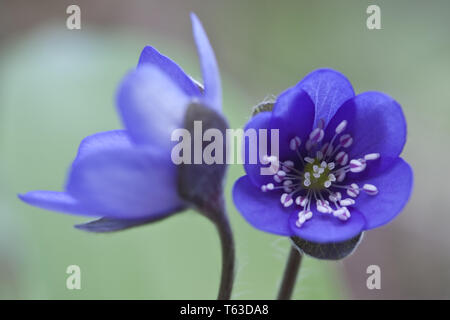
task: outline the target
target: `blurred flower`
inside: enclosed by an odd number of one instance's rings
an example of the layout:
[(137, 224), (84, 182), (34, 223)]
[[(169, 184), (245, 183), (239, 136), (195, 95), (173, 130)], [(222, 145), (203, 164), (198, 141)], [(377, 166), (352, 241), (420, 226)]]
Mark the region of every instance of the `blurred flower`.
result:
[(92, 231), (111, 231), (163, 218), (186, 207), (187, 203), (179, 195), (177, 189), (177, 167), (171, 162), (171, 134), (174, 129), (183, 127), (185, 114), (190, 104), (195, 103), (203, 105), (217, 112), (221, 111), (221, 87), (218, 68), (214, 54), (206, 34), (198, 18), (192, 13), (193, 34), (197, 46), (204, 83), (204, 89), (194, 81), (174, 62), (149, 46), (143, 49), (137, 68), (125, 76), (118, 90), (117, 97), (118, 110), (126, 129), (99, 133), (86, 137), (80, 144), (77, 156), (73, 162), (64, 191), (33, 191), (19, 195), (20, 199), (29, 204), (40, 208), (78, 215), (101, 217), (104, 218), (78, 227)]
[[(312, 250), (312, 244), (334, 244), (349, 241), (355, 247), (363, 231), (375, 228), (388, 223), (400, 212), (407, 202), (412, 189), (413, 175), (410, 166), (399, 157), (406, 140), (406, 123), (400, 105), (390, 97), (380, 92), (365, 92), (355, 96), (352, 86), (345, 76), (333, 70), (321, 69), (311, 73), (295, 86), (282, 93), (274, 103), (272, 111), (260, 111), (247, 124), (246, 129), (279, 129), (279, 157), (267, 154), (264, 158), (273, 171), (273, 175), (260, 175), (260, 168), (265, 164), (244, 164), (246, 174), (234, 184), (233, 196), (236, 206), (246, 220), (257, 229), (279, 235), (293, 237), (294, 242), (305, 252), (321, 258), (342, 258), (342, 253), (320, 255), (320, 250)], [(258, 146), (248, 146), (254, 149)]]

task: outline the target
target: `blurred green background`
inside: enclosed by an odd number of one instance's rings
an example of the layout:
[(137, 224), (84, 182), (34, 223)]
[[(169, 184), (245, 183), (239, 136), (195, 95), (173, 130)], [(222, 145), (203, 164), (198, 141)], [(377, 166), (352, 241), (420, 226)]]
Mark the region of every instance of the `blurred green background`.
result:
[[(220, 245), (213, 226), (195, 212), (186, 212), (159, 223), (119, 233), (99, 235), (81, 232), (71, 226), (86, 219), (41, 210), (21, 203), (15, 194), (36, 189), (61, 190), (69, 166), (83, 137), (93, 133), (121, 127), (114, 105), (115, 90), (122, 76), (136, 65), (141, 49), (146, 45), (152, 45), (176, 61), (190, 74), (201, 79), (190, 28), (189, 11), (195, 11), (206, 28), (220, 64), (224, 94), (224, 111), (234, 129), (242, 127), (248, 119), (253, 106), (270, 94), (276, 95), (316, 68), (331, 67), (346, 74), (357, 92), (376, 90), (391, 94), (403, 107), (408, 123), (408, 140), (403, 156), (414, 166), (415, 187), (412, 199), (402, 214), (389, 225), (367, 233), (356, 253), (342, 262), (326, 262), (305, 258), (294, 294), (295, 299), (354, 298), (450, 298), (450, 201), (448, 184), (450, 173), (448, 169), (450, 125), (450, 5), (450, 1), (368, 1), (362, 0), (322, 1), (105, 1), (0, 1), (0, 299), (110, 299), (215, 299), (218, 287), (220, 271)], [(228, 208), (237, 243), (238, 267), (233, 299), (270, 299), (275, 297), (289, 247), (287, 239), (260, 232), (249, 226), (234, 208), (229, 195), (233, 181), (244, 173), (241, 166), (230, 166), (227, 186)], [(66, 267), (72, 264), (80, 265), (82, 274), (82, 290), (66, 290)], [(66, 6), (76, 3), (81, 7), (82, 30), (66, 29)], [(382, 290), (367, 290), (365, 269), (372, 264), (381, 266)], [(370, 3), (381, 7), (382, 30), (367, 30), (366, 9)]]

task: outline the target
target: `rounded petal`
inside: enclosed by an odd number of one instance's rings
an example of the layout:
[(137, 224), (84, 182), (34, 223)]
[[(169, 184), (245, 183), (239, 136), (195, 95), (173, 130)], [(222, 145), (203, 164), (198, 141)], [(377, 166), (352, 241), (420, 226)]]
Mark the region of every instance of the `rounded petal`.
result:
[(172, 146), (171, 135), (174, 130), (182, 127), (185, 112), (190, 101), (190, 97), (185, 94), (172, 80), (157, 67), (148, 64), (130, 72), (123, 80), (118, 90), (117, 101), (120, 115), (125, 126), (134, 142), (140, 144), (151, 145), (165, 150), (169, 153)]
[[(261, 175), (261, 168), (268, 167), (268, 164), (262, 164), (261, 162), (263, 157), (269, 153), (271, 149), (271, 138), (270, 125), (272, 114), (273, 113), (266, 111), (257, 114), (250, 119), (245, 128), (245, 132), (248, 136), (243, 139), (242, 151), (244, 163), (244, 169), (251, 180), (257, 187), (269, 182), (273, 182), (273, 175)], [(261, 141), (260, 136), (263, 140), (264, 135), (259, 133), (261, 129), (266, 130), (267, 136), (267, 141)], [(265, 145), (267, 148), (259, 148)]]
[(315, 105), (315, 116), (314, 127), (316, 126), (319, 119), (323, 119), (327, 124), (343, 103), (354, 96), (354, 90), (349, 80), (341, 73), (331, 69), (318, 69), (309, 74), (297, 84), (297, 87), (306, 91), (309, 95)]
[[(335, 127), (344, 120), (347, 120), (347, 126), (344, 133), (349, 133), (353, 139), (353, 143), (348, 149), (349, 159), (362, 157), (366, 154), (375, 153), (380, 153), (380, 160), (395, 159), (399, 156), (404, 146), (406, 139), (406, 122), (400, 105), (393, 99), (387, 95), (379, 92), (366, 92), (360, 94), (349, 100), (342, 106), (330, 122), (326, 131), (329, 138), (334, 134)], [(381, 170), (389, 166), (391, 161), (384, 161), (379, 169)]]
[(146, 46), (142, 51), (139, 60), (138, 64), (138, 68), (144, 66), (148, 64), (153, 65), (160, 68), (164, 73), (170, 77), (170, 79), (182, 89), (186, 95), (194, 97), (195, 96), (200, 96), (200, 90), (198, 86), (192, 80), (174, 61), (158, 52), (156, 49), (150, 46)]
[(233, 200), (238, 210), (245, 219), (254, 227), (263, 231), (279, 235), (288, 236), (292, 235), (288, 225), (288, 219), (291, 211), (282, 207), (279, 200), (279, 194), (275, 192), (270, 192), (264, 193), (257, 187), (253, 185), (248, 176), (243, 176), (237, 180), (233, 188)]
[(222, 97), (221, 84), (219, 70), (215, 55), (207, 36), (207, 35), (198, 17), (193, 13), (191, 13), (192, 29), (194, 38), (197, 48), (202, 72), (204, 88), (204, 100), (208, 106), (219, 112), (222, 110)]
[(294, 87), (285, 91), (278, 97), (273, 109), (272, 112), (271, 128), (275, 129), (279, 129), (279, 152), (281, 160), (290, 160), (294, 157), (295, 159), (295, 152), (290, 149), (290, 140), (297, 136), (301, 139), (303, 145), (309, 137), (307, 136), (311, 133), (314, 119), (314, 105), (308, 94), (304, 91), (296, 87)]
[(122, 148), (113, 148), (88, 155), (73, 164), (66, 189), (68, 193), (102, 216), (126, 219), (131, 219), (149, 216), (163, 212), (171, 212), (175, 208), (182, 206), (182, 201), (178, 197), (176, 185), (176, 167), (165, 154), (152, 149)]
[(101, 132), (88, 136), (81, 141), (75, 161), (78, 161), (86, 156), (106, 149), (110, 149), (114, 147), (121, 148), (126, 148), (132, 146), (130, 138), (126, 130), (113, 130), (111, 131)]
[(412, 191), (413, 183), (413, 173), (411, 168), (402, 158), (397, 158), (387, 170), (381, 174), (372, 178), (357, 182), (362, 187), (365, 183), (375, 185), (379, 192), (373, 196), (361, 192), (356, 201), (355, 207), (364, 215), (366, 221), (366, 225), (365, 229), (371, 229), (386, 224), (397, 216), (406, 204)]
[(78, 215), (87, 216), (97, 217), (102, 216), (97, 212), (93, 211), (81, 203), (76, 199), (67, 193), (66, 192), (48, 191), (31, 191), (24, 194), (19, 194), (18, 196), (21, 200), (30, 205), (44, 209), (48, 210), (61, 212)]
[(346, 241), (358, 235), (364, 230), (365, 224), (365, 220), (363, 214), (352, 208), (350, 209), (351, 217), (346, 221), (342, 221), (330, 214), (326, 214), (320, 213), (313, 209), (313, 217), (307, 221), (299, 228), (295, 225), (298, 218), (298, 212), (293, 212), (289, 218), (289, 225), (293, 234), (305, 240), (318, 243), (329, 243)]

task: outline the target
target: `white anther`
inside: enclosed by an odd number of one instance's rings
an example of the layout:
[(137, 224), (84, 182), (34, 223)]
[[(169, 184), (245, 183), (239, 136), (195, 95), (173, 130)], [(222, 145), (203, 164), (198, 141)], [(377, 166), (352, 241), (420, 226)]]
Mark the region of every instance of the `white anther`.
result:
[(338, 164), (342, 166), (346, 165), (348, 161), (348, 154), (343, 151), (341, 151), (336, 155), (335, 159)]
[(274, 181), (278, 182), (276, 183), (281, 183), (282, 179), (281, 177), (276, 174), (273, 176)]
[(313, 177), (317, 178), (316, 179), (320, 178), (321, 174), (319, 173), (313, 173)]
[(324, 187), (327, 188), (329, 188), (331, 185), (331, 181), (325, 181), (324, 183)]
[(341, 182), (345, 180), (346, 176), (346, 175), (345, 171), (341, 170), (342, 171), (339, 171), (336, 173), (337, 177), (337, 182)]
[(310, 179), (310, 174), (311, 173), (307, 172), (305, 173), (304, 174), (304, 178), (308, 180)]
[(364, 157), (365, 160), (375, 160), (379, 158), (380, 156), (380, 154), (378, 153), (372, 153), (370, 154), (366, 154)]
[(335, 163), (333, 162), (331, 162), (327, 164), (327, 166), (329, 170), (333, 170), (335, 167)]
[(340, 137), (340, 142), (341, 146), (347, 148), (352, 145), (353, 141), (353, 139), (350, 134), (345, 134)]
[(333, 215), (343, 221), (345, 221), (349, 219), (351, 215), (350, 214), (349, 210), (345, 207), (342, 207), (338, 209), (334, 211), (333, 210)]
[(339, 203), (340, 205), (345, 207), (346, 206), (350, 206), (355, 204), (355, 200), (354, 200), (350, 198), (348, 198), (341, 200)]
[(351, 184), (349, 188), (347, 190), (347, 194), (351, 197), (356, 198), (359, 194), (359, 187), (356, 183), (352, 183), (354, 184)]
[(294, 151), (298, 149), (300, 147), (301, 143), (301, 139), (297, 136), (296, 136), (290, 140), (290, 144), (289, 145), (290, 149)]
[(313, 144), (316, 144), (323, 140), (324, 134), (324, 130), (321, 128), (316, 128), (310, 133), (309, 138)]
[(263, 192), (267, 192), (268, 190), (272, 190), (274, 189), (274, 185), (271, 183), (267, 183), (269, 184), (263, 185), (261, 187), (261, 191)]
[(311, 185), (311, 181), (307, 179), (305, 179), (303, 183), (305, 187), (309, 187)]
[(328, 202), (325, 202), (321, 200), (317, 200), (316, 202), (316, 206), (317, 210), (318, 211), (322, 213), (331, 213), (332, 211), (331, 207), (328, 204)]
[(316, 157), (319, 161), (323, 159), (323, 153), (321, 151), (317, 151), (316, 153)]
[(283, 183), (283, 187), (284, 191), (289, 193), (293, 191), (292, 190), (290, 187), (293, 183), (292, 180), (285, 180)]
[(302, 214), (305, 218), (306, 221), (312, 218), (313, 213), (311, 212), (313, 211), (308, 210), (310, 211), (307, 211)]
[(350, 171), (356, 173), (362, 172), (366, 167), (366, 163), (362, 161), (360, 160), (362, 159), (352, 159), (350, 162)]
[(283, 207), (288, 207), (293, 204), (293, 200), (291, 196), (289, 194), (285, 193), (283, 193), (280, 199), (281, 203), (285, 206)]
[(317, 165), (313, 165), (313, 170), (314, 172), (318, 172), (319, 168), (319, 166)]
[(299, 196), (298, 196), (295, 201), (296, 204), (300, 206), (304, 207), (306, 206), (308, 202), (308, 198), (307, 197)]
[(330, 201), (335, 202), (340, 201), (342, 196), (341, 197), (341, 193), (340, 192), (336, 192), (336, 193), (329, 194), (331, 195), (329, 197)]
[(347, 125), (347, 121), (345, 120), (344, 120), (336, 127), (335, 131), (337, 135), (338, 134), (342, 133), (345, 129)]
[(368, 194), (371, 195), (375, 195), (379, 192), (378, 191), (377, 187), (371, 184), (364, 184), (362, 189)]
[(332, 182), (335, 182), (336, 180), (336, 178), (334, 174), (329, 174), (328, 176), (328, 180)]
[(279, 170), (277, 173), (278, 176), (282, 177), (286, 176), (286, 172), (282, 171), (284, 170)]
[(290, 168), (291, 170), (294, 166), (294, 163), (290, 160), (288, 160), (284, 162), (282, 168), (285, 172), (290, 172)]
[(310, 157), (305, 157), (304, 159), (306, 162), (311, 164), (314, 163), (314, 159)]

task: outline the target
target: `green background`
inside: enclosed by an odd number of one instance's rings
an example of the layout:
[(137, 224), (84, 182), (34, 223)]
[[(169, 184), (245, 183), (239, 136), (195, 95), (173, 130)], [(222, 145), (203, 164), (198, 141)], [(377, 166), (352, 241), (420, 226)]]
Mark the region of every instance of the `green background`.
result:
[[(201, 79), (190, 27), (189, 12), (194, 10), (202, 21), (214, 47), (221, 70), (224, 94), (224, 112), (233, 128), (241, 128), (249, 118), (252, 106), (272, 94), (277, 95), (316, 68), (331, 67), (347, 75), (357, 92), (372, 90), (382, 91), (394, 97), (403, 107), (408, 123), (408, 141), (403, 155), (415, 170), (415, 187), (413, 197), (401, 216), (388, 226), (369, 232), (357, 252), (342, 262), (324, 262), (305, 257), (294, 295), (295, 299), (354, 298), (450, 298), (450, 238), (448, 231), (450, 200), (448, 196), (448, 169), (450, 121), (449, 55), (450, 3), (446, 1), (356, 1), (131, 1), (126, 4), (115, 1), (78, 1), (82, 14), (82, 30), (68, 31), (65, 25), (67, 1), (43, 1), (38, 4), (31, 1), (0, 2), (0, 229), (0, 298), (50, 299), (113, 298), (138, 299), (212, 299), (216, 297), (220, 273), (220, 244), (213, 226), (206, 219), (191, 210), (159, 223), (113, 234), (87, 234), (71, 227), (87, 219), (46, 211), (28, 206), (17, 199), (16, 194), (36, 189), (60, 190), (81, 139), (93, 133), (122, 127), (114, 103), (115, 90), (123, 75), (136, 65), (142, 47), (150, 44), (177, 62), (196, 79)], [(270, 299), (275, 297), (289, 246), (289, 240), (255, 230), (247, 224), (233, 206), (230, 196), (233, 181), (244, 173), (241, 165), (231, 165), (226, 190), (229, 213), (237, 244), (237, 275), (233, 299)], [(383, 290), (370, 291), (365, 287), (366, 269), (369, 264), (381, 265)], [(82, 290), (66, 290), (66, 267), (72, 264), (80, 265), (82, 275)], [(370, 3), (381, 7), (382, 30), (367, 30), (366, 9)]]

